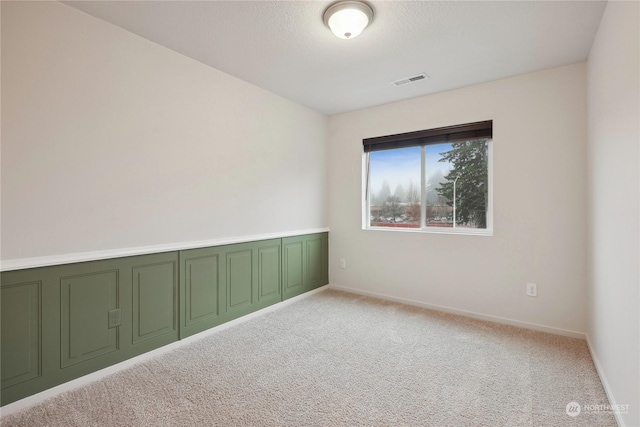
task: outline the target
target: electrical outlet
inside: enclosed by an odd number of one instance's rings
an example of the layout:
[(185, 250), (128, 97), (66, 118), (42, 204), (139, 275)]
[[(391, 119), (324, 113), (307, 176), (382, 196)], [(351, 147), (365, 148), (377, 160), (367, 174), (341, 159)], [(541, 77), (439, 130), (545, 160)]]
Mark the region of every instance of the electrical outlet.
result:
[(109, 329), (117, 327), (121, 325), (121, 309), (117, 309), (109, 311), (108, 316), (108, 327)]
[(526, 288), (526, 295), (529, 296), (533, 297), (537, 297), (538, 292), (537, 291), (537, 284), (535, 283), (527, 283)]
[(346, 260), (343, 258), (341, 258), (339, 264), (341, 269), (345, 269), (346, 267)]

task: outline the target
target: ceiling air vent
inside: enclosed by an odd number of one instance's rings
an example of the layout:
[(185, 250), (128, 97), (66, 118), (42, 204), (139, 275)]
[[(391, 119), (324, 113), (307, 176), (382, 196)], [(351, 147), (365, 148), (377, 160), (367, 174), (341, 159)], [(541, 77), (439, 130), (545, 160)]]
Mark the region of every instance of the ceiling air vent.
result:
[(424, 73), (422, 73), (417, 75), (406, 78), (401, 79), (391, 82), (395, 87), (419, 81), (428, 79), (429, 77)]

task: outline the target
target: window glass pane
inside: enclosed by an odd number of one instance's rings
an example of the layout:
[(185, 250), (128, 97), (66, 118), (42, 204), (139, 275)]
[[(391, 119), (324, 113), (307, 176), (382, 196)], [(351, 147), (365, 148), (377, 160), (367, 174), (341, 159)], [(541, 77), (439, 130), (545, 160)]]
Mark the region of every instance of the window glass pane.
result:
[(486, 211), (488, 204), (488, 139), (476, 139), (450, 143), (429, 145), (425, 147), (426, 191), (426, 227), (440, 227), (484, 229), (487, 225)]
[(451, 151), (451, 143), (430, 145), (425, 147), (426, 191), (426, 227), (453, 227), (453, 209), (450, 199), (442, 192), (444, 183), (446, 182), (445, 176), (449, 174), (451, 167), (450, 163), (442, 160), (442, 154)]
[(420, 228), (421, 198), (421, 147), (410, 147), (400, 149), (379, 151), (369, 153), (369, 225), (377, 227)]

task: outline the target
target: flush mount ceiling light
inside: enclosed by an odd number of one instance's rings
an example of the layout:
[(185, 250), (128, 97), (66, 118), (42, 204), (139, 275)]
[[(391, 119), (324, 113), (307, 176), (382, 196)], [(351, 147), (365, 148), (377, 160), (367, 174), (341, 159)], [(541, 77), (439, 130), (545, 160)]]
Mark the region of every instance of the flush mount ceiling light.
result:
[(374, 13), (372, 8), (368, 5), (359, 1), (342, 1), (332, 5), (325, 11), (323, 16), (325, 25), (327, 25), (336, 36), (343, 39), (349, 39), (357, 37), (372, 20)]

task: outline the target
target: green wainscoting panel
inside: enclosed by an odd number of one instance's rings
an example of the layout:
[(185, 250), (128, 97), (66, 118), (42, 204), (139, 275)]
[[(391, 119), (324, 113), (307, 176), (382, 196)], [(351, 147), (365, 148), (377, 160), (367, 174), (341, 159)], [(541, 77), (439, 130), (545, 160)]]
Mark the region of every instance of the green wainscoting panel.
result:
[(61, 369), (118, 350), (118, 328), (109, 328), (109, 312), (118, 309), (119, 271), (115, 270), (61, 278), (60, 284), (61, 302)]
[(263, 242), (258, 242), (257, 249), (258, 299), (258, 303), (261, 308), (278, 302), (282, 300), (281, 284), (281, 239), (277, 239)]
[(281, 267), (280, 255), (281, 249), (281, 239), (268, 240), (220, 247), (224, 253), (226, 264), (225, 286), (227, 291), (227, 302), (224, 315), (224, 320), (229, 321), (281, 301), (280, 271)]
[(328, 280), (328, 237), (327, 232), (307, 235), (204, 248), (118, 258), (4, 272), (0, 274), (1, 322), (1, 404), (4, 405), (152, 350), (326, 284)]
[(254, 282), (253, 261), (253, 251), (251, 247), (246, 245), (235, 245), (232, 247), (227, 247), (227, 252), (225, 253), (226, 265), (226, 278), (227, 296), (226, 313), (232, 313), (236, 311), (240, 311), (252, 305), (253, 301), (253, 286)]
[(137, 344), (143, 341), (177, 331), (178, 284), (176, 279), (177, 271), (177, 262), (165, 262), (158, 264), (133, 267), (133, 302), (132, 306), (133, 312), (132, 318), (133, 322), (133, 344)]
[(282, 239), (283, 255), (282, 266), (283, 264), (283, 299), (287, 299), (324, 285), (328, 283), (328, 233), (317, 233), (313, 234), (291, 237)]
[(124, 356), (131, 357), (149, 351), (178, 340), (179, 308), (179, 268), (178, 251), (123, 258), (119, 263), (124, 271), (122, 283), (126, 286), (128, 294), (121, 298), (123, 311), (123, 324), (120, 328), (121, 340), (121, 349)]
[(41, 320), (41, 282), (30, 282), (3, 287), (1, 291), (1, 328), (2, 340), (1, 344), (2, 358), (1, 362), (2, 384), (2, 389), (33, 379), (40, 376)]
[[(131, 357), (131, 283), (130, 258), (119, 258), (55, 266), (43, 268), (41, 274), (43, 285), (43, 345), (42, 350), (43, 370), (42, 374), (45, 388), (65, 382), (117, 363)], [(110, 326), (110, 313), (118, 309), (119, 319), (119, 326)]]
[(316, 288), (323, 284), (325, 259), (323, 255), (324, 251), (324, 241), (321, 237), (313, 239), (310, 239), (305, 242), (306, 246), (305, 262), (306, 266), (305, 276), (307, 288)]
[(225, 272), (224, 251), (219, 247), (213, 248), (195, 249), (180, 252), (180, 310), (181, 314), (180, 339), (210, 328), (222, 323), (222, 305), (226, 299), (226, 288), (222, 282), (225, 278)]
[(219, 315), (219, 309), (218, 298), (220, 282), (219, 271), (219, 255), (209, 257), (186, 260), (186, 279), (185, 288), (186, 318), (185, 325), (188, 326), (208, 319)]
[[(2, 388), (0, 399), (2, 405), (10, 403), (61, 383), (55, 376), (60, 369), (60, 294), (58, 277), (54, 274), (55, 267), (47, 267), (5, 272), (0, 275), (2, 305), (1, 348)], [(27, 364), (17, 363), (16, 357), (24, 357)], [(24, 369), (28, 365), (28, 372)]]
[(303, 285), (303, 281), (304, 273), (303, 269), (304, 249), (304, 242), (298, 237), (282, 238), (282, 248), (283, 252), (282, 263), (283, 279), (282, 288), (283, 300), (300, 294), (304, 292)]
[[(5, 272), (1, 273), (2, 297), (2, 369), (3, 386), (1, 401), (3, 405), (133, 357), (177, 340), (177, 335), (178, 252), (165, 253), (113, 259)], [(24, 347), (26, 340), (33, 341), (32, 352), (40, 350), (29, 363), (40, 360), (35, 377), (31, 374), (22, 376), (20, 366), (15, 365), (13, 351), (4, 351), (16, 345)], [(27, 310), (5, 310), (6, 305), (18, 305), (18, 300), (25, 302), (25, 296), (12, 291), (24, 286), (30, 289), (30, 307), (33, 325), (27, 333), (21, 323)], [(120, 326), (109, 326), (109, 312), (120, 310)], [(138, 334), (134, 334), (134, 315), (137, 319)], [(137, 297), (135, 311), (133, 304), (134, 287)], [(155, 309), (162, 310), (162, 314), (153, 312)]]
[(328, 233), (321, 233), (308, 236), (306, 240), (306, 254), (305, 263), (306, 267), (305, 287), (309, 289), (314, 289), (328, 284)]

